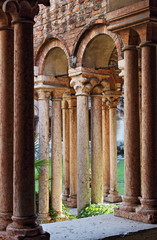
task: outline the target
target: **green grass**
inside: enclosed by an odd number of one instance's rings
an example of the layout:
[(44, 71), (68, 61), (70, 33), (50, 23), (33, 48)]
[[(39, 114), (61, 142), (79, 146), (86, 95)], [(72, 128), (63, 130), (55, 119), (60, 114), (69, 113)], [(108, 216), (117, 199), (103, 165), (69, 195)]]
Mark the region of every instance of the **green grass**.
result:
[(124, 195), (124, 159), (118, 159), (117, 174), (117, 175), (118, 181), (117, 179), (118, 183), (118, 191), (120, 195)]

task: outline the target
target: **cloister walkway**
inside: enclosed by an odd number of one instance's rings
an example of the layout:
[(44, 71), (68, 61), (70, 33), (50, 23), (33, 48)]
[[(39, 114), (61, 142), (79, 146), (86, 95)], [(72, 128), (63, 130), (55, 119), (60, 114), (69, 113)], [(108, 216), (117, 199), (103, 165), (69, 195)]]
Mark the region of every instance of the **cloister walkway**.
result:
[(107, 215), (102, 215), (80, 219), (69, 221), (59, 222), (47, 224), (42, 225), (44, 230), (50, 233), (50, 240), (99, 240), (97, 239), (113, 240), (111, 239), (118, 240), (122, 239), (125, 240), (157, 240), (157, 224), (147, 224), (113, 216), (113, 214), (109, 214)]

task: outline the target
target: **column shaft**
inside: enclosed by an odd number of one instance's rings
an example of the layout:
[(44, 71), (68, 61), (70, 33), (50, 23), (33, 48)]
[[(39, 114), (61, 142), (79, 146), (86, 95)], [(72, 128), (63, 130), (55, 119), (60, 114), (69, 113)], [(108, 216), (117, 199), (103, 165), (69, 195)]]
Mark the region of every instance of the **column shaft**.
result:
[(106, 106), (106, 102), (103, 102), (102, 111), (102, 148), (103, 166), (103, 176), (104, 194), (104, 199), (109, 194), (110, 186), (110, 153), (109, 136), (109, 110), (107, 104)]
[(91, 199), (92, 203), (102, 203), (103, 201), (103, 174), (102, 155), (102, 98), (98, 96), (93, 96), (92, 99), (92, 124), (91, 128), (92, 132), (92, 183), (91, 185), (92, 189)]
[(50, 93), (39, 89), (38, 93), (39, 113), (39, 158), (40, 160), (44, 160), (46, 161), (43, 166), (40, 166), (39, 179), (39, 209), (38, 214), (39, 214), (38, 218), (38, 222), (43, 223), (49, 222), (50, 219), (49, 214), (49, 99)]
[(122, 200), (121, 198), (122, 197), (118, 195), (117, 186), (117, 145), (116, 130), (117, 132), (116, 125), (116, 111), (117, 103), (118, 103), (117, 99), (113, 100), (115, 99), (111, 97), (109, 101), (111, 100), (111, 102), (109, 102), (109, 125), (110, 137), (109, 135), (110, 141), (110, 189), (109, 194), (107, 198), (109, 202), (118, 202)]
[(61, 117), (61, 99), (57, 98), (53, 98), (52, 105), (52, 206), (54, 210), (58, 212), (58, 214), (61, 214), (62, 210), (62, 148), (61, 129), (62, 124)]
[[(77, 117), (76, 106), (76, 102), (74, 107), (71, 103), (72, 106), (69, 106), (69, 122), (70, 130), (69, 128), (70, 137), (69, 142), (70, 140), (70, 195), (68, 201), (68, 206), (73, 207), (77, 207)], [(74, 101), (73, 99), (72, 101)]]
[(152, 223), (157, 221), (157, 193), (156, 189), (157, 177), (157, 140), (156, 132), (157, 126), (156, 127), (157, 117), (157, 112), (156, 108), (157, 98), (156, 91), (157, 83), (156, 56), (157, 58), (156, 50), (156, 46), (151, 44), (147, 43), (141, 46), (142, 48), (142, 173), (141, 177), (142, 189), (142, 197), (141, 201), (142, 207), (140, 210), (143, 214), (150, 215)]
[(67, 201), (68, 196), (69, 198), (70, 188), (70, 175), (69, 152), (69, 111), (68, 106), (63, 108), (62, 107), (63, 123), (63, 153), (64, 169), (64, 191), (63, 200)]
[(77, 190), (77, 198), (78, 212), (84, 207), (89, 204), (90, 204), (89, 181), (89, 126), (88, 105), (88, 96), (86, 95), (78, 95), (77, 98), (77, 167), (78, 171)]
[(13, 210), (13, 202), (12, 198), (13, 194), (13, 35), (13, 29), (0, 29), (0, 46), (1, 44), (0, 53), (0, 154), (0, 212), (0, 230), (5, 230), (6, 226), (11, 222), (11, 218)]
[(139, 92), (138, 69), (138, 50), (133, 46), (129, 46), (124, 49), (125, 70), (124, 83), (124, 114), (125, 112), (124, 119), (124, 146), (125, 152), (124, 150), (125, 166), (125, 189), (124, 204), (124, 208), (128, 211), (134, 211), (135, 207), (139, 202), (138, 198), (141, 194), (140, 185), (140, 139), (139, 116)]

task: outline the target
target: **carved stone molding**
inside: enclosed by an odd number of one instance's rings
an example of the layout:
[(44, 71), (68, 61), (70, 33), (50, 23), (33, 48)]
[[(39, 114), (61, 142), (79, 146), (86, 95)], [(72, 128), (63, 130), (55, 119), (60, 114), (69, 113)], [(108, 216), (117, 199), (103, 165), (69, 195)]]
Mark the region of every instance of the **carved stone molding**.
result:
[(88, 95), (92, 88), (92, 86), (88, 79), (83, 77), (82, 77), (81, 73), (80, 75), (73, 77), (70, 83), (71, 87), (73, 87), (76, 92), (76, 95)]

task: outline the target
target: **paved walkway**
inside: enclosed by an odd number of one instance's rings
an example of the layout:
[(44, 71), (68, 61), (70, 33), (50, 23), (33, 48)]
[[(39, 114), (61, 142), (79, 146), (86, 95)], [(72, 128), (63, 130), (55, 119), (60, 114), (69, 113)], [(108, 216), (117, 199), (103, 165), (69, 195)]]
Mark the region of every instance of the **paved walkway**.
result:
[[(51, 235), (50, 240), (87, 240), (114, 239), (118, 240), (122, 238), (123, 239), (149, 240), (157, 240), (157, 224), (151, 225), (133, 221), (113, 216), (113, 214), (106, 214), (108, 215), (103, 215), (68, 221), (55, 223), (45, 224), (42, 225), (45, 231), (48, 231)], [(150, 231), (143, 231), (148, 229)]]

